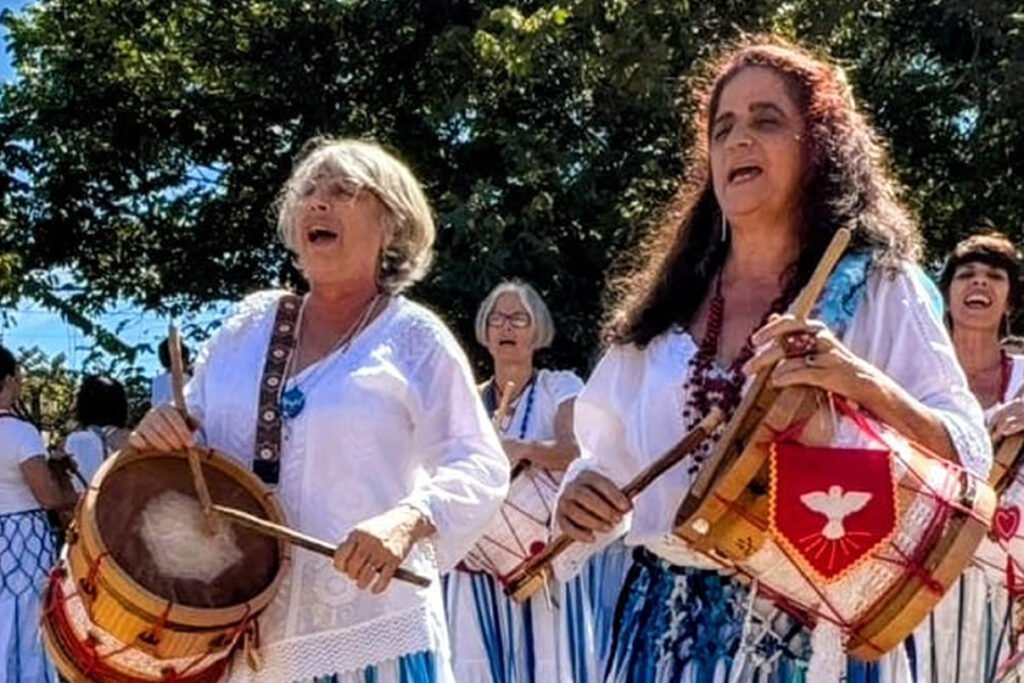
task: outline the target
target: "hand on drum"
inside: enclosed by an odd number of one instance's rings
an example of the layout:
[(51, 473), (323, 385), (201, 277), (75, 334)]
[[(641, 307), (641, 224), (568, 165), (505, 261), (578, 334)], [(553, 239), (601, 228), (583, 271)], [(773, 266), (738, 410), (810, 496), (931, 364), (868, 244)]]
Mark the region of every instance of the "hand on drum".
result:
[(778, 362), (772, 376), (772, 385), (779, 388), (800, 385), (814, 386), (858, 401), (866, 386), (877, 372), (873, 366), (858, 357), (840, 342), (824, 324), (816, 320), (801, 321), (791, 314), (773, 315), (765, 325), (754, 333), (752, 341), (756, 347), (769, 344), (744, 365), (743, 371), (748, 375), (765, 371)]
[(416, 509), (407, 505), (401, 505), (386, 512), (366, 520), (357, 525), (335, 552), (334, 563), (336, 569), (354, 581), (360, 589), (366, 589), (373, 583), (371, 591), (377, 594), (382, 593), (388, 586), (396, 570), (401, 564), (422, 535), (418, 530), (424, 523), (423, 515)]
[(507, 439), (502, 439), (502, 445), (503, 449), (509, 461), (510, 465), (514, 465), (524, 459), (529, 460), (529, 456), (531, 449), (531, 443)]
[(171, 405), (161, 405), (150, 409), (129, 437), (128, 442), (131, 447), (141, 450), (150, 449), (167, 452), (182, 450), (195, 445), (194, 429), (198, 428), (193, 418), (186, 419), (180, 411)]
[(567, 485), (558, 500), (556, 511), (556, 519), (563, 532), (576, 541), (591, 542), (595, 541), (595, 532), (606, 533), (615, 528), (632, 508), (632, 503), (611, 480), (596, 472), (585, 470)]
[(1014, 399), (998, 407), (989, 420), (989, 430), (992, 436), (997, 439), (1019, 433), (1024, 431), (1024, 399)]

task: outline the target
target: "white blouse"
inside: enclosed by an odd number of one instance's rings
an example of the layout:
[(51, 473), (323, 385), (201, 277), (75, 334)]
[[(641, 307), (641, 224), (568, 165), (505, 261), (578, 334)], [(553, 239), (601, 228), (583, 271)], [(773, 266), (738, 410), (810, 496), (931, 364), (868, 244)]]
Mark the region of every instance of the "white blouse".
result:
[(36, 456), (46, 457), (47, 451), (39, 431), (30, 423), (6, 414), (0, 414), (0, 515), (38, 509), (41, 507), (25, 480), (21, 470), (21, 464)]
[[(91, 481), (107, 456), (106, 445), (104, 439), (97, 430), (113, 431), (113, 428), (107, 428), (89, 428), (76, 431), (69, 434), (64, 443), (64, 451), (72, 457), (83, 479), (87, 482)], [(81, 483), (77, 477), (72, 477), (72, 483), (76, 493), (82, 493), (84, 489)]]
[[(606, 352), (575, 404), (575, 429), (582, 456), (572, 464), (565, 478), (566, 483), (586, 469), (598, 471), (622, 486), (684, 436), (683, 409), (690, 395), (689, 377), (690, 361), (699, 348), (687, 331), (676, 329), (658, 336), (644, 350), (631, 345), (613, 347)], [(946, 427), (963, 466), (984, 477), (991, 466), (992, 453), (980, 405), (970, 391), (947, 332), (929, 303), (929, 294), (922, 282), (907, 272), (887, 273), (874, 269), (867, 279), (865, 295), (842, 339), (852, 352), (875, 365), (938, 415)], [(675, 512), (691, 484), (690, 461), (684, 461), (659, 478), (634, 501), (634, 510), (626, 521), (626, 544), (643, 545), (676, 564), (713, 567), (707, 559), (688, 550), (672, 531)], [(557, 569), (561, 577), (579, 570), (584, 557), (578, 552), (569, 554)]]
[[(564, 402), (575, 397), (583, 387), (583, 381), (572, 371), (540, 369), (537, 373), (534, 384), (524, 392), (517, 401), (502, 435), (509, 439), (535, 442), (552, 440), (556, 437), (555, 428), (556, 415), (559, 408)], [(529, 395), (533, 391), (532, 406)]]
[[(305, 410), (284, 425), (278, 494), (292, 527), (333, 543), (342, 541), (357, 523), (407, 502), (426, 514), (437, 530), (432, 544), (418, 544), (403, 566), (432, 579), (428, 590), (394, 581), (381, 596), (361, 591), (324, 557), (296, 549), (280, 592), (261, 619), (265, 667), (256, 675), (240, 662), (235, 664), (232, 680), (289, 681), (350, 671), (417, 651), (431, 650), (447, 657), (448, 645), (438, 572), (465, 553), (478, 538), (506, 495), (509, 472), (506, 458), (478, 398), (464, 353), (445, 326), (431, 311), (398, 296), (352, 342), (347, 351), (337, 351), (293, 378), (306, 397)], [(280, 290), (252, 294), (202, 351), (187, 391), (188, 409), (201, 419), (208, 444), (252, 465), (259, 386)]]

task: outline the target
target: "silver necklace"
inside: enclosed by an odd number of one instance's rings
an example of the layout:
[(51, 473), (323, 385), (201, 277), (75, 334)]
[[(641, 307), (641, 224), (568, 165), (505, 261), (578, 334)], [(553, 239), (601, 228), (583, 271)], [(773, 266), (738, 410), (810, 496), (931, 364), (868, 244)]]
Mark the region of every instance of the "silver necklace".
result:
[[(382, 295), (376, 294), (353, 325), (341, 335), (333, 347), (319, 359), (318, 363), (301, 383), (296, 378), (292, 378), (290, 387), (282, 393), (280, 401), (281, 414), (288, 419), (295, 419), (301, 414), (306, 404), (306, 394), (320, 376), (328, 363), (328, 359), (336, 353), (344, 354), (354, 340), (366, 326)], [(296, 343), (291, 352), (286, 366), (285, 375), (287, 377), (298, 356), (302, 329), (308, 297), (303, 300), (296, 329)]]

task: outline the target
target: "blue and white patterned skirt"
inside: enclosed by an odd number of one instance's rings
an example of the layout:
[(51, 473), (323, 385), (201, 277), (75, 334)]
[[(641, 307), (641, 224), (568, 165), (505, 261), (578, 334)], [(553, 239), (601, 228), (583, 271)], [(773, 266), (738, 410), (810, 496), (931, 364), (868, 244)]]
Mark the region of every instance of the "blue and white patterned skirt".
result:
[(753, 617), (745, 637), (744, 626), (748, 616), (749, 592), (744, 586), (717, 572), (676, 566), (641, 548), (637, 548), (617, 606), (606, 683), (724, 683), (728, 681), (757, 681), (761, 683), (803, 682), (808, 653), (806, 632), (786, 615), (776, 611), (769, 620)]
[(22, 512), (0, 515), (0, 683), (50, 683), (57, 680), (55, 672), (45, 653), (39, 628), (42, 598), (49, 571), (56, 560), (52, 530), (42, 509)]
[(605, 671), (610, 653), (616, 607), (625, 580), (632, 563), (633, 548), (628, 546), (620, 539), (589, 559), (582, 572), (590, 601), (594, 626), (594, 641), (596, 645), (600, 672)]
[(500, 583), (488, 574), (456, 570), (445, 576), (443, 582), (446, 612), (450, 631), (453, 670), (457, 683), (595, 683), (598, 679), (598, 664), (594, 655), (593, 627), (589, 597), (580, 579), (553, 585), (550, 605), (543, 592), (524, 603), (517, 603), (506, 595)]

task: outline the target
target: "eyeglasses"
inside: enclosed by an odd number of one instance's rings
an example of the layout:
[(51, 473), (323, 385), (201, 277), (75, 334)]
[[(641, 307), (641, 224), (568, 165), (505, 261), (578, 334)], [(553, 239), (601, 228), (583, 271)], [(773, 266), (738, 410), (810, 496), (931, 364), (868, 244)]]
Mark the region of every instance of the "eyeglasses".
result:
[(315, 178), (308, 180), (300, 187), (299, 192), (300, 197), (307, 198), (312, 196), (322, 189), (329, 196), (339, 200), (343, 203), (351, 203), (355, 201), (363, 187), (340, 177), (329, 177), (325, 178)]
[(522, 329), (528, 328), (532, 323), (532, 319), (529, 314), (521, 312), (510, 314), (505, 314), (498, 312), (493, 312), (487, 316), (487, 324), (492, 327), (500, 327), (507, 321), (513, 328)]

